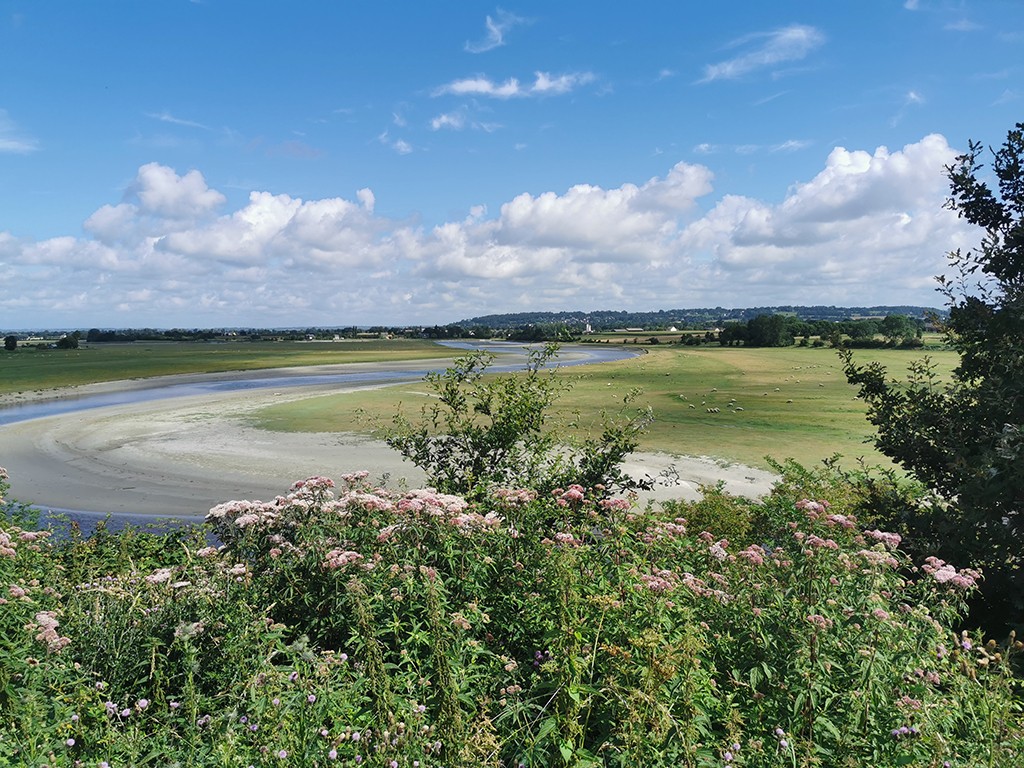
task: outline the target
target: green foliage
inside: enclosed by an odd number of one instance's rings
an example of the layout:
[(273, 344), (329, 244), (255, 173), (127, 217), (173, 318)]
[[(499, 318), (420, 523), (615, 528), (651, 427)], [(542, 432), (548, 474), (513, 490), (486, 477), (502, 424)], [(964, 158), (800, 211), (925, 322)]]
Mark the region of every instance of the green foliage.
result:
[(18, 340), (17, 336), (11, 335), (5, 336), (3, 341), (4, 345), (4, 349), (8, 351), (13, 351), (17, 349), (18, 344)]
[[(985, 643), (977, 635), (952, 633), (976, 575), (935, 562), (913, 573), (894, 536), (858, 524), (852, 511), (860, 501), (843, 475), (786, 464), (780, 489), (762, 502), (772, 512), (746, 520), (749, 543), (729, 542), (678, 517), (733, 510), (738, 520), (745, 504), (711, 488), (707, 504), (641, 511), (592, 489), (569, 487), (556, 496), (501, 488), (474, 501), (433, 491), (391, 491), (367, 485), (365, 473), (346, 476), (339, 489), (327, 478), (310, 478), (272, 502), (229, 502), (210, 511), (210, 525), (224, 546), (208, 547), (201, 534), (104, 534), (100, 542), (62, 541), (5, 523), (0, 534), (0, 581), (5, 590), (0, 622), (0, 765), (70, 767), (80, 765), (301, 766), (516, 766), (701, 767), (1015, 765), (1024, 757), (1019, 681), (1011, 671), (1022, 644)], [(836, 495), (837, 505), (791, 498), (805, 487)]]
[[(576, 483), (587, 487), (604, 486), (607, 491), (646, 487), (648, 483), (633, 480), (621, 470), (621, 461), (636, 448), (637, 439), (651, 416), (645, 410), (626, 420), (605, 419), (600, 435), (574, 439), (572, 424), (554, 428), (548, 422), (551, 406), (572, 384), (551, 365), (558, 353), (557, 345), (549, 344), (529, 352), (526, 370), (520, 374), (486, 375), (495, 356), (477, 350), (459, 358), (443, 372), (432, 372), (425, 377), (437, 400), (422, 410), (420, 421), (414, 422), (401, 412), (395, 416), (385, 438), (388, 444), (425, 471), (431, 484), (446, 493), (477, 494), (489, 486), (527, 487), (546, 492)], [(633, 393), (625, 398), (624, 408), (629, 406)]]
[(714, 485), (704, 485), (699, 488), (701, 499), (693, 501), (672, 500), (662, 503), (662, 509), (665, 514), (686, 519), (688, 528), (692, 531), (699, 532), (707, 531), (719, 539), (725, 539), (733, 544), (743, 546), (754, 542), (751, 538), (751, 530), (755, 517), (756, 503), (743, 497), (731, 495), (724, 491), (724, 483), (720, 482)]
[(979, 250), (952, 252), (949, 258), (956, 276), (939, 278), (950, 312), (945, 327), (947, 342), (961, 356), (951, 383), (940, 382), (927, 358), (913, 366), (905, 381), (890, 380), (880, 364), (856, 365), (848, 351), (843, 356), (846, 373), (869, 406), (869, 419), (878, 429), (875, 445), (939, 495), (929, 511), (904, 521), (911, 551), (936, 553), (943, 558), (982, 567), (987, 575), (977, 619), (1024, 627), (1024, 353), (1024, 127), (1023, 122), (1010, 131), (1003, 146), (994, 153), (991, 168), (999, 185), (996, 193), (980, 178), (982, 146), (976, 142), (947, 169), (951, 184), (950, 208), (985, 232)]

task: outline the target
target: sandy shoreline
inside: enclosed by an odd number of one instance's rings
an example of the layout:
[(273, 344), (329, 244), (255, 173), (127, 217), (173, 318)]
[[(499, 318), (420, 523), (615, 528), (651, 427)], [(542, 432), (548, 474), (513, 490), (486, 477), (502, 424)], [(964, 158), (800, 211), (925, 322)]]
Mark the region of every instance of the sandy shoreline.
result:
[[(422, 472), (380, 441), (354, 434), (270, 432), (247, 426), (246, 416), (267, 405), (338, 391), (352, 394), (354, 408), (361, 386), (339, 390), (326, 385), (210, 394), (115, 406), (20, 422), (0, 427), (0, 465), (9, 469), (12, 498), (46, 507), (106, 513), (204, 515), (213, 505), (229, 499), (270, 499), (286, 491), (292, 482), (315, 474), (336, 478), (349, 471), (368, 470), (374, 479), (388, 477), (388, 485), (418, 487), (426, 482)], [(664, 454), (633, 454), (625, 467), (631, 474), (655, 476), (674, 465), (681, 483), (653, 491), (647, 498), (698, 498), (697, 485), (723, 480), (730, 492), (755, 497), (767, 492), (775, 478), (768, 472), (740, 465), (726, 465), (704, 457), (675, 457)], [(154, 384), (131, 381), (90, 385), (90, 391), (109, 392)]]

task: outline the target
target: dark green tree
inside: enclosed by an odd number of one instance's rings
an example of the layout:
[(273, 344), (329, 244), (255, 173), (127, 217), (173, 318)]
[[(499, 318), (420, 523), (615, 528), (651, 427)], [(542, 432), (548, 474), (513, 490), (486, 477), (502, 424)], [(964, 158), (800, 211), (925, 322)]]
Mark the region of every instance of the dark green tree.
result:
[(909, 343), (921, 335), (921, 328), (914, 319), (906, 315), (890, 314), (885, 317), (879, 325), (879, 330), (889, 344), (893, 346), (899, 346)]
[(770, 315), (766, 314), (761, 314), (747, 322), (747, 334), (746, 345), (757, 347), (779, 347), (792, 345), (794, 341), (793, 336), (787, 327), (787, 320), (785, 316), (777, 314)]
[(961, 356), (951, 382), (941, 382), (927, 360), (914, 364), (906, 381), (891, 380), (879, 364), (856, 365), (849, 352), (843, 353), (847, 380), (859, 386), (871, 422), (877, 427), (876, 446), (944, 498), (943, 502), (903, 513), (901, 520), (910, 547), (922, 554), (931, 552), (957, 565), (982, 566), (985, 576), (981, 599), (971, 618), (986, 627), (1024, 626), (1024, 270), (1024, 123), (1018, 123), (998, 150), (991, 150), (991, 174), (998, 187), (994, 190), (981, 176), (983, 147), (972, 141), (967, 152), (946, 168), (952, 190), (947, 207), (984, 232), (978, 249), (948, 254), (953, 275), (938, 278), (950, 313), (944, 329), (947, 342)]
[(74, 334), (62, 336), (56, 343), (56, 347), (59, 349), (78, 349), (80, 334), (76, 331)]
[(12, 351), (16, 350), (18, 343), (18, 338), (13, 335), (8, 335), (4, 337), (4, 349), (8, 351)]

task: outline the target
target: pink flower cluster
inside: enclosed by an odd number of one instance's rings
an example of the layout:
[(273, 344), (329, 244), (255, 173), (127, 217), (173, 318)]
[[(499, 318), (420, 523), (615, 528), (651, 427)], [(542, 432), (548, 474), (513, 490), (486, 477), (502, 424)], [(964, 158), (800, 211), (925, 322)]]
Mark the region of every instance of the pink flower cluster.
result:
[(806, 513), (807, 517), (814, 520), (819, 519), (821, 515), (825, 513), (830, 505), (828, 501), (815, 501), (804, 499), (795, 503), (796, 508), (802, 510)]
[(925, 573), (931, 575), (939, 584), (946, 584), (952, 587), (966, 590), (975, 587), (981, 578), (981, 572), (975, 569), (965, 568), (958, 571), (955, 567), (936, 557), (929, 556), (922, 567)]
[(241, 528), (257, 525), (271, 527), (280, 515), (279, 505), (284, 500), (280, 498), (272, 502), (233, 500), (217, 505), (210, 510), (206, 517), (207, 521), (215, 523), (228, 523)]
[(646, 587), (648, 590), (659, 593), (671, 592), (678, 585), (678, 576), (670, 570), (665, 569), (656, 570), (649, 574), (640, 575), (641, 583), (640, 587)]
[(40, 630), (35, 637), (37, 641), (45, 643), (49, 652), (58, 653), (70, 644), (71, 640), (60, 635), (57, 630), (59, 623), (56, 618), (56, 613), (52, 611), (41, 611), (35, 614), (35, 628)]
[(396, 503), (396, 509), (401, 512), (421, 513), (430, 516), (452, 516), (460, 513), (468, 507), (468, 501), (458, 496), (441, 493), (429, 488), (412, 490), (404, 494)]
[(884, 532), (876, 529), (869, 531), (865, 531), (864, 535), (873, 540), (881, 543), (889, 549), (894, 551), (900, 544), (902, 539), (899, 534), (888, 532)]
[(329, 478), (321, 476), (313, 476), (306, 479), (295, 482), (290, 489), (290, 495), (297, 497), (300, 496), (311, 496), (329, 499), (333, 498), (333, 489), (335, 485), (334, 481)]
[(0, 528), (0, 557), (16, 558), (17, 553), (16, 549), (17, 545), (17, 541), (8, 533)]
[(556, 502), (559, 506), (566, 507), (583, 503), (586, 499), (585, 490), (583, 487), (577, 484), (573, 484), (566, 489), (556, 489), (551, 494), (556, 498)]
[(519, 489), (501, 488), (496, 490), (492, 494), (495, 500), (508, 507), (520, 507), (530, 503), (536, 499), (537, 495), (536, 491), (528, 489)]
[(349, 565), (358, 563), (364, 559), (363, 555), (357, 552), (340, 548), (336, 548), (327, 553), (326, 559), (321, 566), (328, 570), (333, 570), (343, 568)]
[(664, 522), (658, 521), (649, 526), (640, 536), (641, 540), (645, 543), (650, 544), (656, 541), (666, 539), (681, 538), (685, 536), (687, 532), (686, 526), (687, 522), (684, 518), (678, 517), (672, 522)]

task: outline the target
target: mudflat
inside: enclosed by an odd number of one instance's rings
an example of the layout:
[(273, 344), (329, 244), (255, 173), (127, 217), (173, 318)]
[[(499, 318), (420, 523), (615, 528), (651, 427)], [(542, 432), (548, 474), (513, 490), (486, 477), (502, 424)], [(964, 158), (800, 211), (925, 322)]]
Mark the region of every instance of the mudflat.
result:
[[(0, 427), (0, 464), (9, 470), (13, 498), (45, 507), (107, 513), (203, 515), (214, 505), (230, 499), (271, 499), (286, 492), (293, 482), (316, 474), (336, 478), (345, 473), (364, 470), (393, 487), (420, 487), (426, 483), (423, 473), (380, 440), (352, 433), (289, 433), (260, 430), (247, 423), (252, 412), (274, 403), (341, 391), (351, 395), (357, 408), (360, 385), (341, 390), (335, 384), (265, 390), (215, 393), (107, 407), (21, 422)], [(679, 482), (660, 486), (641, 499), (698, 498), (698, 485), (723, 480), (729, 492), (754, 497), (767, 493), (775, 477), (762, 470), (701, 457), (673, 456), (661, 453), (636, 453), (630, 456), (625, 469), (635, 476), (656, 476), (673, 467)], [(107, 392), (140, 387), (137, 381), (98, 384)]]

